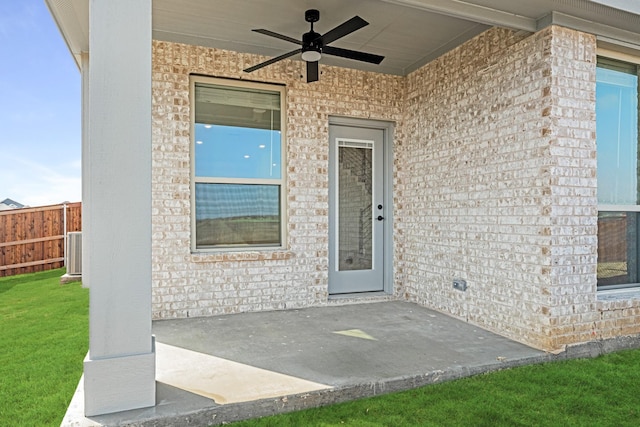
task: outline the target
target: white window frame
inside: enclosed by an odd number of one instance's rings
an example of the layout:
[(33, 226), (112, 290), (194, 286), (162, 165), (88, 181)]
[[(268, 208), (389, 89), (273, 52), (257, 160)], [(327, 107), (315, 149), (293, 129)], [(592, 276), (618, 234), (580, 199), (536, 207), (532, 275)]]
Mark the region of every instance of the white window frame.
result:
[[(252, 82), (196, 75), (190, 75), (190, 184), (191, 226), (191, 253), (210, 253), (248, 251), (278, 251), (287, 249), (288, 235), (287, 231), (288, 217), (286, 208), (287, 204), (287, 181), (286, 177), (287, 163), (286, 113), (285, 109), (286, 103), (286, 88), (282, 85)], [(280, 93), (280, 128), (281, 140), (280, 179), (240, 178), (221, 178), (202, 177), (196, 179), (195, 170), (195, 88), (198, 83), (235, 88), (261, 90)], [(274, 185), (280, 185), (280, 245), (233, 245), (205, 248), (196, 248), (196, 210), (195, 189), (196, 183)]]
[[(633, 64), (640, 67), (640, 57), (636, 57), (628, 54), (618, 52), (613, 50), (598, 48), (597, 53), (598, 58), (608, 59)], [(634, 205), (601, 204), (597, 205), (598, 215), (602, 212), (631, 212), (640, 213), (640, 204)], [(627, 288), (636, 288), (640, 287), (640, 283), (634, 282), (622, 284), (598, 286), (598, 292), (606, 292), (612, 290)], [(639, 123), (640, 121), (640, 111), (637, 111)], [(640, 141), (638, 141), (638, 148), (640, 151)], [(596, 60), (596, 68), (598, 63)], [(636, 262), (640, 263), (640, 259)]]

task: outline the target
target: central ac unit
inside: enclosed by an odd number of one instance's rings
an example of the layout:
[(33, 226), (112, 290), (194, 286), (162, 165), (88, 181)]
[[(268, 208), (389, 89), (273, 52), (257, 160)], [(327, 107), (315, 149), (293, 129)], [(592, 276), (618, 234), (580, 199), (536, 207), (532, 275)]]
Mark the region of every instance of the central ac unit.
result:
[(69, 232), (67, 235), (67, 274), (72, 275), (82, 275), (82, 232)]

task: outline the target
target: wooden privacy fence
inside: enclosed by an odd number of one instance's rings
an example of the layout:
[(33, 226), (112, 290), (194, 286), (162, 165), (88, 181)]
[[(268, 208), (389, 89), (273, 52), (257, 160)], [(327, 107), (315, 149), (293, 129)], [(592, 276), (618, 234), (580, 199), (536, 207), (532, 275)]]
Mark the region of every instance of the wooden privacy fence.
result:
[(65, 237), (68, 232), (81, 231), (81, 202), (57, 205), (0, 211), (0, 277), (47, 270), (64, 266), (65, 254)]

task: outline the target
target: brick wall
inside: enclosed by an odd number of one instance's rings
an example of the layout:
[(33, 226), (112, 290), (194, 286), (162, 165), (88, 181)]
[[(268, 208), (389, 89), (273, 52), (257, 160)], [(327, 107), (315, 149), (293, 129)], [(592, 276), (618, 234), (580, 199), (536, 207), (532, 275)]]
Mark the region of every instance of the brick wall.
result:
[[(528, 37), (506, 30), (492, 29), (408, 76), (407, 110), (404, 141), (396, 156), (400, 171), (397, 195), (403, 202), (396, 215), (404, 239), (397, 279), (404, 284), (407, 298), (541, 348), (556, 348), (569, 342), (581, 341), (594, 330), (597, 216), (595, 141), (595, 37), (553, 26)], [(466, 279), (469, 286), (465, 293), (452, 289), (452, 278)], [(578, 322), (590, 325), (569, 331), (567, 327)]]
[(559, 348), (566, 344), (588, 341), (594, 337), (594, 321), (596, 317), (597, 219), (595, 117), (595, 88), (596, 48), (595, 37), (554, 26), (548, 31), (550, 35), (550, 84), (547, 93), (551, 105), (542, 114), (548, 114), (550, 123), (541, 130), (549, 139), (549, 154), (552, 160), (549, 170), (551, 195), (549, 208), (551, 237), (549, 274), (551, 281), (549, 287), (541, 290), (549, 293), (548, 305), (540, 306), (543, 313), (548, 309), (549, 325), (542, 328), (542, 332), (548, 336), (544, 347)]
[(596, 319), (593, 323), (593, 329), (592, 338), (603, 339), (640, 334), (640, 299), (636, 293), (635, 298), (624, 297), (619, 299), (605, 300), (596, 302), (596, 311), (592, 315)]
[[(491, 30), (439, 58), (408, 77), (406, 138), (398, 153), (397, 161), (400, 167), (397, 197), (404, 202), (396, 214), (404, 240), (401, 252), (402, 262), (397, 272), (408, 299), (527, 342), (541, 339), (541, 331), (531, 330), (531, 324), (539, 327), (543, 316), (539, 308), (549, 300), (539, 290), (551, 283), (549, 273), (543, 274), (543, 267), (549, 266), (550, 228), (550, 213), (543, 209), (550, 204), (549, 139), (540, 132), (549, 119), (541, 113), (550, 105), (542, 92), (551, 85), (547, 34), (538, 34), (525, 39), (506, 30)], [(464, 278), (469, 286), (465, 293), (452, 289), (452, 278)], [(529, 316), (518, 316), (523, 310)]]
[[(323, 66), (320, 82), (305, 84), (302, 62), (284, 61), (248, 75), (240, 70), (265, 58), (220, 50), (154, 41), (153, 98), (153, 309), (155, 318), (183, 317), (324, 305), (328, 301), (328, 120), (331, 115), (394, 121), (394, 296), (428, 306), (534, 346), (554, 350), (571, 343), (640, 332), (640, 302), (630, 301), (596, 301), (597, 223), (595, 127), (595, 37), (559, 27), (551, 27), (531, 35), (493, 28), (404, 78)], [(190, 254), (189, 147), (189, 73), (285, 84), (287, 88), (287, 180), (288, 250)], [(468, 289), (465, 293), (452, 288), (453, 278), (467, 279)]]
[[(266, 58), (207, 48), (153, 41), (153, 311), (155, 318), (175, 318), (261, 310), (283, 309), (327, 304), (328, 290), (328, 121), (330, 115), (377, 119), (401, 123), (405, 80), (401, 77), (322, 66), (320, 82), (306, 84), (304, 64), (298, 61), (284, 61), (248, 75), (241, 70)], [(286, 251), (254, 251), (211, 254), (190, 254), (190, 164), (189, 73), (283, 84), (287, 86), (286, 106), (287, 110), (287, 189), (288, 239)], [(401, 133), (396, 131), (395, 140), (401, 139)]]

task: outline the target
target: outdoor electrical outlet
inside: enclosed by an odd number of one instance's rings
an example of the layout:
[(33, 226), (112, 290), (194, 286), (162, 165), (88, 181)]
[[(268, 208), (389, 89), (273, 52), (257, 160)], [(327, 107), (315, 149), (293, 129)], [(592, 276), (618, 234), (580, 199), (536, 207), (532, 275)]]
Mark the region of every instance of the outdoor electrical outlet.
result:
[(462, 291), (466, 291), (467, 287), (467, 284), (465, 280), (461, 279), (453, 279), (453, 288)]

